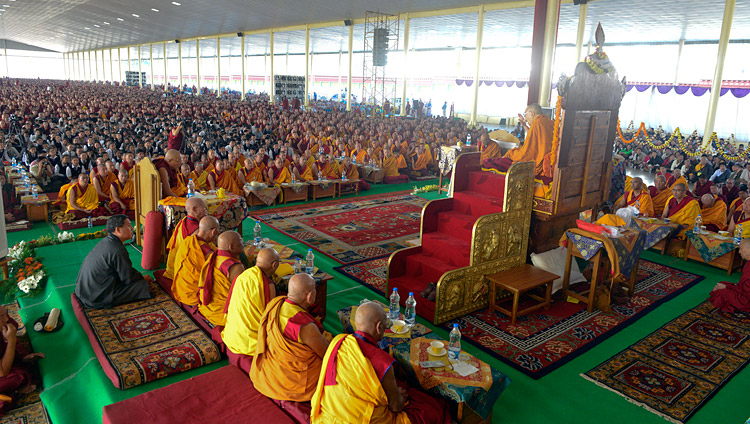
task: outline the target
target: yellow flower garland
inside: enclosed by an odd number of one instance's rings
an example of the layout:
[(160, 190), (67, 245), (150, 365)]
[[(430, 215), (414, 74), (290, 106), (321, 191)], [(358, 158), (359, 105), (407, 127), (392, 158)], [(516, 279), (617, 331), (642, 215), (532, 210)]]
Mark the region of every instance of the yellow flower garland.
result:
[(561, 101), (562, 97), (558, 95), (556, 106), (556, 111), (555, 120), (553, 128), (553, 135), (552, 148), (550, 156), (550, 168), (553, 169), (556, 161), (556, 156), (557, 150), (559, 146), (560, 140), (560, 136), (559, 131), (561, 123), (561, 107), (562, 109)]

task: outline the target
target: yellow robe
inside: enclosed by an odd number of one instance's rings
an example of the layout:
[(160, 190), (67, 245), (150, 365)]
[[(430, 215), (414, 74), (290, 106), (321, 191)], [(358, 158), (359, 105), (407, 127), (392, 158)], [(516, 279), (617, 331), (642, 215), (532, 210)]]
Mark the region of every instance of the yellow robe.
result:
[(395, 177), (400, 175), (399, 171), (398, 173), (397, 160), (392, 156), (388, 156), (390, 157), (384, 159), (382, 166), (384, 174), (384, 177)]
[(419, 170), (426, 169), (427, 165), (431, 163), (432, 158), (429, 152), (430, 151), (426, 151), (422, 154), (420, 154), (415, 162), (413, 170)]
[[(240, 263), (237, 259), (226, 256), (219, 255), (219, 250), (209, 255), (201, 270), (199, 282), (199, 302), (198, 306), (200, 314), (214, 325), (219, 326), (225, 325), (226, 315), (224, 311), (231, 284), (228, 278), (228, 268), (235, 263)], [(206, 278), (209, 272), (213, 273), (213, 286), (210, 293), (211, 300), (207, 303), (203, 301), (205, 293)], [(210, 256), (217, 255), (215, 265), (211, 268)]]
[(169, 251), (167, 260), (166, 269), (164, 276), (169, 279), (173, 279), (175, 266), (176, 254), (177, 249), (183, 240), (194, 233), (198, 229), (199, 221), (189, 216), (186, 216), (176, 225), (168, 242), (166, 247)]
[(331, 360), (330, 356), (338, 342), (343, 338), (337, 354), (335, 366), (337, 370), (335, 385), (325, 385), (326, 372), (321, 372), (316, 389), (311, 401), (311, 422), (317, 424), (361, 423), (368, 422), (374, 424), (386, 423), (391, 424), (411, 424), (405, 411), (395, 414), (388, 409), (388, 398), (372, 365), (362, 352), (353, 334), (340, 334), (331, 342), (324, 358), (322, 370), (326, 370)]
[(222, 172), (221, 176), (217, 175), (216, 171), (212, 171), (211, 174), (213, 177), (215, 182), (215, 186), (217, 190), (220, 188), (224, 188), (226, 192), (231, 193), (238, 195), (244, 195), (240, 187), (239, 188), (238, 180), (236, 175), (232, 169), (227, 169)]
[[(306, 311), (298, 305), (286, 301), (287, 296), (280, 296), (273, 299), (267, 306), (259, 324), (256, 347), (252, 367), (249, 374), (256, 389), (264, 395), (272, 399), (299, 402), (309, 402), (316, 388), (322, 365), (322, 359), (308, 346), (302, 343), (297, 329), (297, 340), (291, 340), (285, 336), (287, 326), (290, 320), (298, 314), (304, 315)], [(319, 329), (323, 328), (315, 322)]]
[(719, 230), (725, 230), (727, 226), (726, 224), (727, 206), (725, 202), (717, 197), (715, 197), (715, 202), (713, 206), (709, 208), (705, 207), (701, 208), (701, 214), (703, 225), (707, 225), (712, 224), (717, 226)]
[(289, 170), (287, 166), (283, 166), (280, 173), (274, 178), (274, 183), (277, 184), (291, 183), (291, 179), (292, 175)]
[(208, 255), (217, 249), (213, 244), (211, 244), (199, 239), (197, 235), (193, 234), (181, 242), (176, 251), (175, 258), (175, 268), (173, 282), (171, 288), (175, 300), (184, 304), (193, 306), (198, 304), (200, 273)]
[[(117, 195), (122, 202), (126, 204), (129, 210), (135, 210), (135, 205), (134, 182), (132, 179), (129, 179), (123, 187), (118, 179), (112, 183), (117, 191)], [(110, 188), (110, 204), (116, 203)]]
[(677, 178), (674, 183), (669, 187), (672, 188), (677, 184), (681, 184), (680, 183), (687, 185), (688, 184), (686, 179), (682, 176), (678, 178)]
[(654, 208), (652, 200), (649, 193), (647, 189), (643, 188), (639, 198), (634, 191), (630, 191), (626, 193), (627, 197), (626, 196), (627, 206), (635, 206), (636, 202), (640, 203), (639, 204), (639, 210), (642, 215), (650, 217), (654, 217)]
[(255, 356), (256, 344), (260, 322), (267, 303), (267, 298), (271, 296), (267, 289), (262, 271), (257, 266), (249, 268), (237, 277), (232, 290), (232, 296), (227, 309), (225, 328), (222, 332), (222, 338), (228, 349), (237, 354)]
[[(100, 182), (100, 187), (103, 193), (109, 197), (112, 183), (118, 180), (117, 175), (110, 172), (107, 176), (102, 182), (98, 174), (96, 177)], [(94, 185), (93, 184), (93, 179), (90, 184)]]
[[(682, 229), (681, 230), (678, 235), (679, 238), (684, 238), (685, 233), (688, 229), (692, 229), (695, 224), (695, 221), (701, 210), (699, 204), (695, 199), (691, 199), (688, 204), (675, 213), (671, 209), (668, 218), (673, 222), (687, 227)], [(668, 204), (673, 198), (671, 196), (667, 203)]]
[(208, 174), (206, 171), (203, 171), (200, 176), (194, 171), (190, 171), (189, 178), (193, 180), (197, 190), (207, 190), (208, 184), (207, 180)]
[(536, 163), (536, 174), (542, 174), (543, 157), (552, 150), (552, 143), (554, 122), (550, 118), (545, 115), (537, 115), (532, 122), (522, 147), (512, 149), (506, 153), (504, 157), (510, 159), (514, 162), (533, 161)]
[(501, 150), (498, 144), (491, 140), (487, 145), (483, 147), (480, 157), (480, 161), (484, 161), (486, 159), (501, 158)]
[(172, 191), (175, 195), (177, 197), (182, 197), (186, 195), (187, 193), (187, 181), (184, 181), (184, 177), (182, 174), (178, 174), (177, 180), (177, 184), (175, 186), (171, 187), (170, 187)]
[(652, 201), (654, 210), (654, 217), (661, 217), (665, 208), (667, 200), (672, 196), (672, 191), (668, 188), (666, 188), (660, 192), (654, 197), (652, 197)]
[(312, 171), (312, 167), (310, 165), (306, 165), (304, 171), (300, 174), (300, 178), (305, 181), (312, 181), (314, 178)]
[(249, 171), (243, 167), (239, 172), (241, 172), (243, 177), (245, 178), (245, 182), (248, 183), (255, 181), (256, 182), (263, 182), (264, 180), (262, 170), (257, 166), (255, 166)]
[(344, 170), (346, 171), (346, 175), (348, 180), (355, 180), (359, 179), (359, 174), (358, 170), (356, 166), (350, 165), (348, 169)]
[(67, 206), (66, 213), (76, 210), (71, 203), (70, 193), (75, 190), (77, 195), (75, 202), (81, 209), (92, 210), (99, 208), (99, 198), (95, 188), (92, 184), (88, 184), (85, 193), (81, 191), (80, 187), (77, 182), (68, 190), (67, 197)]

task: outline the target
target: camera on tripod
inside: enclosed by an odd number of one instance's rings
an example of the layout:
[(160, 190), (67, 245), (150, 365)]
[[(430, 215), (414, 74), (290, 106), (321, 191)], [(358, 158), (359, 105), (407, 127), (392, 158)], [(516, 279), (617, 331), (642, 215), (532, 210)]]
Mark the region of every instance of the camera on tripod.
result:
[(17, 121), (17, 116), (14, 114), (10, 114), (9, 119), (10, 122), (14, 122)]

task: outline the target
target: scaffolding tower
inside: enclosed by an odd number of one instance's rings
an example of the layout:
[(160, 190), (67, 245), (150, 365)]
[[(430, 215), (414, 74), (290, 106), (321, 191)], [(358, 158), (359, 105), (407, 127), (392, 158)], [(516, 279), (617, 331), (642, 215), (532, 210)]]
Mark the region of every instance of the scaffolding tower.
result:
[(386, 76), (388, 52), (398, 50), (399, 46), (400, 26), (400, 15), (387, 14), (378, 12), (367, 11), (365, 19), (362, 94), (362, 103), (370, 106), (373, 114), (382, 109), (387, 100), (390, 104), (390, 115), (395, 115), (394, 111), (396, 104), (396, 90), (397, 78)]

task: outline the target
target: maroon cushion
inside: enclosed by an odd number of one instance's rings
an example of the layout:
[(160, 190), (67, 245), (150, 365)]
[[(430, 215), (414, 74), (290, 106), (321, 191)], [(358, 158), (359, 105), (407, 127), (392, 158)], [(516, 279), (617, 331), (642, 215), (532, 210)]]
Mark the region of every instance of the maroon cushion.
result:
[(163, 229), (164, 216), (162, 212), (152, 211), (147, 214), (144, 226), (143, 251), (141, 267), (146, 270), (153, 270), (158, 268), (161, 261), (161, 248)]

